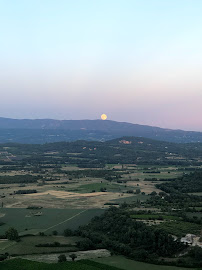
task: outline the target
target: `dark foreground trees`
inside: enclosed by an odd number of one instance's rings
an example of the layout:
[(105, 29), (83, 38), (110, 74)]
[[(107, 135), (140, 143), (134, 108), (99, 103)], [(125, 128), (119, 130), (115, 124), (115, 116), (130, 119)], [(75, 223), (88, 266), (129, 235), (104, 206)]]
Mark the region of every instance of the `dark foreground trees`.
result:
[(92, 248), (106, 248), (115, 252), (140, 260), (148, 261), (153, 258), (160, 257), (169, 257), (185, 248), (184, 244), (180, 243), (178, 240), (174, 240), (172, 236), (168, 234), (164, 231), (154, 227), (149, 227), (141, 222), (135, 222), (125, 210), (112, 207), (101, 216), (100, 217), (96, 217), (87, 225), (80, 228), (77, 233), (81, 236), (85, 237), (89, 241), (82, 241), (77, 244), (81, 247), (85, 247), (87, 242), (91, 244)]

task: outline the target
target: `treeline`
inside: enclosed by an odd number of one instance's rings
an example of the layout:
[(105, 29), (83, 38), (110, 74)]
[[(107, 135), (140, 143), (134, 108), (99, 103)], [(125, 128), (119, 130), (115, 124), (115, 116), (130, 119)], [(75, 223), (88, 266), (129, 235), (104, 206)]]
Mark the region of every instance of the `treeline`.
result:
[(25, 170), (24, 169), (24, 167), (22, 166), (15, 166), (9, 165), (11, 166), (4, 166), (0, 167), (0, 172), (17, 171)]
[[(118, 179), (121, 178), (121, 172), (119, 172), (115, 170), (108, 170), (105, 169), (101, 170), (84, 170), (70, 171), (66, 172), (67, 175), (71, 177), (81, 178), (82, 177), (89, 177), (102, 178), (106, 178), (106, 180)], [(62, 171), (62, 173), (65, 173), (65, 171)]]
[(27, 174), (26, 175), (22, 175), (6, 176), (0, 176), (0, 184), (7, 184), (24, 183), (36, 183), (40, 178), (41, 180), (41, 176), (35, 176)]
[(14, 191), (15, 194), (30, 194), (37, 193), (37, 190), (33, 189), (34, 190), (30, 189), (28, 190), (22, 190)]
[[(159, 194), (154, 196), (150, 196), (146, 203), (149, 207), (153, 206), (154, 207), (158, 207), (163, 211), (177, 211), (175, 212), (183, 211), (194, 212), (190, 210), (195, 207), (201, 207), (202, 205), (202, 197), (199, 196), (189, 195), (185, 193), (176, 192), (174, 189), (164, 189), (168, 194), (164, 192), (159, 192)], [(160, 185), (156, 185), (156, 186), (160, 188)]]
[(169, 180), (169, 182), (160, 184), (156, 186), (167, 193), (187, 193), (202, 192), (202, 172), (198, 171), (197, 171), (189, 174), (184, 174), (183, 176), (173, 180), (174, 181)]
[(58, 242), (53, 242), (55, 243), (50, 243), (36, 244), (35, 247), (74, 247), (74, 245), (70, 244), (62, 244)]
[(170, 181), (174, 181), (178, 178), (158, 178), (160, 179), (154, 178), (145, 178), (144, 181), (157, 181), (161, 182), (162, 181), (167, 181), (165, 182)]

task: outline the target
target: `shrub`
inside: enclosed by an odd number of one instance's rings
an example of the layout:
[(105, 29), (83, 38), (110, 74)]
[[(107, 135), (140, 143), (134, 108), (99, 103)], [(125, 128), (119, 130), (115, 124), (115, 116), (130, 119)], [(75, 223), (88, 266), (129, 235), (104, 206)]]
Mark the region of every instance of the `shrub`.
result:
[(67, 262), (65, 261), (67, 260), (65, 255), (63, 254), (62, 254), (58, 256), (58, 261), (59, 263), (63, 262)]
[(18, 241), (19, 240), (19, 236), (17, 230), (16, 229), (11, 227), (11, 228), (8, 229), (5, 234), (7, 239), (11, 241)]

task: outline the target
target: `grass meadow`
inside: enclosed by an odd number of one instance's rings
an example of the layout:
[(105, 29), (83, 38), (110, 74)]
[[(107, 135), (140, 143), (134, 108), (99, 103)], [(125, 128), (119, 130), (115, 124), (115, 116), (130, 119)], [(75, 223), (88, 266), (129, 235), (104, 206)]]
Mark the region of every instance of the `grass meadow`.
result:
[(111, 257), (94, 259), (94, 261), (105, 264), (111, 266), (126, 270), (189, 270), (187, 269), (191, 270), (191, 268), (184, 268), (172, 266), (158, 265), (151, 264), (135, 261), (131, 260), (121, 256), (113, 256)]
[[(65, 228), (75, 229), (82, 225), (87, 223), (96, 215), (100, 215), (105, 210), (99, 209), (46, 209), (34, 210), (19, 208), (6, 208), (0, 210), (0, 213), (6, 214), (1, 218), (1, 222), (6, 223), (0, 227), (0, 235), (4, 234), (6, 230), (10, 227), (15, 227), (19, 231), (20, 235), (29, 234), (36, 234), (40, 232), (50, 233), (54, 230), (57, 230), (59, 234), (62, 234)], [(42, 215), (36, 216), (33, 214), (38, 212), (42, 212)]]

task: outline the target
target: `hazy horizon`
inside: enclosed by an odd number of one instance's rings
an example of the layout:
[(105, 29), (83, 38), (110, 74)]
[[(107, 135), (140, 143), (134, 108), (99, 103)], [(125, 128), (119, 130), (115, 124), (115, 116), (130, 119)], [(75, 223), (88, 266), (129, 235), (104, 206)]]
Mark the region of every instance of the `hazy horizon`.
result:
[(132, 0), (79, 0), (75, 1), (61, 0), (26, 1), (20, 0), (0, 1), (0, 20), (1, 40), (0, 85), (1, 96), (0, 103), (0, 116), (12, 118), (28, 118), (74, 119), (99, 119), (102, 113), (106, 113), (111, 120), (175, 129), (202, 131), (202, 79), (201, 75), (202, 65), (202, 37), (201, 33), (202, 25), (202, 0), (171, 0), (167, 1), (157, 0), (144, 0), (140, 1)]

